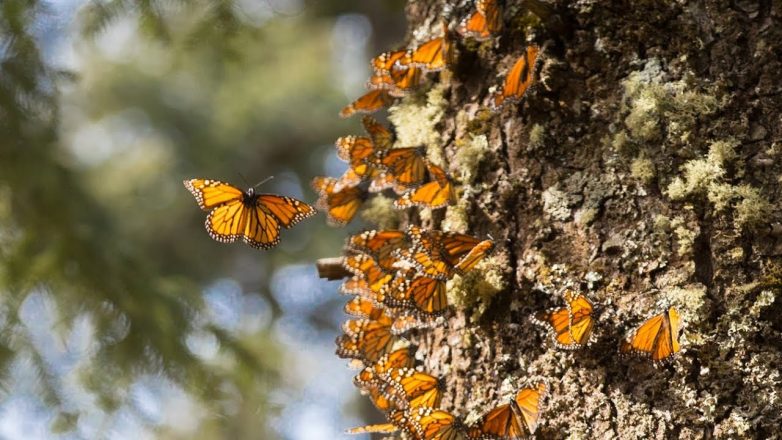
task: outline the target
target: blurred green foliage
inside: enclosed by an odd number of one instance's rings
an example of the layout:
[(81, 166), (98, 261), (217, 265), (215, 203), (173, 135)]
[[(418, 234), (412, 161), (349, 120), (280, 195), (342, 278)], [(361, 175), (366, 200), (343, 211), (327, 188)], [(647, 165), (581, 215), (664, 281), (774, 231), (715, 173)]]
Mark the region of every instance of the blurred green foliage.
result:
[[(97, 348), (77, 370), (82, 387), (95, 395), (103, 411), (111, 411), (127, 398), (126, 388), (142, 374), (164, 374), (200, 398), (218, 415), (227, 399), (240, 406), (227, 417), (208, 417), (199, 429), (199, 438), (273, 438), (264, 419), (270, 410), (266, 395), (276, 386), (283, 354), (266, 327), (252, 333), (230, 331), (202, 321), (202, 290), (219, 278), (235, 278), (246, 292), (258, 292), (279, 313), (267, 284), (276, 267), (334, 254), (341, 246), (343, 234), (328, 231), (321, 215), (283, 233), (282, 245), (270, 252), (259, 252), (241, 244), (222, 245), (211, 240), (203, 229), (204, 216), (181, 183), (184, 178), (209, 176), (247, 187), (271, 174), (277, 177), (263, 189), (298, 196), (312, 202), (315, 194), (306, 189), (311, 176), (323, 173), (323, 164), (334, 138), (359, 129), (355, 121), (340, 121), (335, 114), (346, 101), (332, 63), (332, 32), (335, 16), (348, 12), (363, 12), (380, 25), (382, 39), (400, 38), (381, 31), (385, 27), (401, 29), (401, 1), (310, 1), (294, 12), (279, 11), (261, 22), (249, 20), (238, 3), (229, 0), (188, 2), (144, 0), (91, 1), (77, 16), (82, 35), (75, 47), (80, 67), (70, 72), (47, 63), (36, 28), (51, 18), (49, 4), (33, 0), (0, 1), (0, 312), (0, 367), (7, 371), (11, 360), (27, 355), (41, 380), (40, 397), (61, 414), (50, 428), (65, 433), (74, 427), (81, 415), (67, 404), (51, 367), (39, 353), (18, 310), (32, 292), (43, 292), (56, 303), (56, 332), (64, 341), (79, 316), (88, 315), (94, 326)], [(186, 337), (194, 331), (208, 332), (220, 342), (220, 362), (204, 362), (187, 349)], [(105, 38), (124, 26), (132, 31), (126, 40)]]

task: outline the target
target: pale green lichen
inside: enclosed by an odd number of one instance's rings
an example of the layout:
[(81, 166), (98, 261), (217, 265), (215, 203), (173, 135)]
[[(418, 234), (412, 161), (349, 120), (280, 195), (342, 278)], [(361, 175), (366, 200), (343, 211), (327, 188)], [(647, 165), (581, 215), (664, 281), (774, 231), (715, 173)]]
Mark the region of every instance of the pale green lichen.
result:
[(673, 287), (662, 290), (662, 296), (666, 305), (674, 306), (682, 317), (683, 321), (694, 327), (703, 319), (703, 315), (699, 310), (705, 305), (706, 295), (706, 287), (701, 284), (694, 284), (681, 287)]
[(653, 161), (643, 156), (635, 159), (631, 164), (630, 168), (632, 176), (640, 180), (642, 183), (647, 184), (651, 183), (654, 179), (656, 175), (656, 169)]
[(705, 159), (696, 159), (685, 163), (682, 168), (683, 173), (683, 177), (676, 177), (668, 186), (666, 193), (672, 200), (680, 200), (695, 194), (705, 194), (711, 185), (716, 183), (726, 173), (722, 165)]
[(616, 151), (620, 153), (624, 153), (629, 149), (630, 141), (629, 137), (626, 131), (620, 129), (610, 140), (610, 144), (612, 148)]
[(400, 222), (400, 211), (393, 208), (393, 200), (387, 197), (381, 195), (377, 195), (369, 200), (366, 204), (361, 214), (362, 219), (374, 225), (380, 229), (396, 229)]
[(437, 84), (423, 96), (414, 94), (406, 97), (398, 104), (389, 108), (389, 119), (393, 124), (396, 130), (397, 144), (404, 147), (422, 145), (426, 146), (429, 160), (437, 165), (443, 166), (444, 162), (441, 146), (441, 136), (437, 126), (442, 120), (444, 111), (449, 105), (443, 94), (449, 87), (444, 84)]
[(688, 225), (682, 217), (676, 217), (672, 220), (670, 225), (677, 240), (678, 250), (678, 255), (683, 255), (688, 254), (692, 251), (694, 242), (699, 232), (699, 228), (694, 225)]
[(750, 313), (754, 318), (758, 318), (763, 309), (769, 306), (774, 303), (776, 297), (775, 293), (771, 290), (763, 290), (759, 294), (754, 303), (750, 308)]
[(528, 150), (535, 150), (541, 148), (545, 145), (546, 134), (545, 129), (541, 124), (534, 124), (531, 128), (529, 132), (529, 139)]
[(695, 196), (705, 196), (716, 212), (723, 212), (732, 207), (734, 224), (736, 228), (751, 228), (765, 221), (772, 211), (772, 206), (768, 199), (761, 194), (760, 190), (749, 185), (733, 185), (723, 181), (726, 171), (726, 164), (736, 159), (736, 153), (737, 141), (733, 139), (718, 140), (710, 144), (708, 153), (704, 158), (694, 159), (686, 163), (682, 167), (683, 176), (676, 177), (667, 187), (666, 194), (673, 200), (680, 200)]
[(664, 82), (664, 73), (658, 60), (653, 59), (646, 64), (643, 70), (631, 73), (623, 83), (628, 113), (624, 122), (631, 136), (640, 141), (649, 142), (661, 139), (664, 133), (669, 139), (677, 139), (683, 142), (687, 141), (699, 118), (714, 112), (720, 104), (719, 100), (709, 92), (704, 93), (693, 89), (694, 77), (689, 77), (673, 82)]
[(655, 232), (662, 233), (669, 232), (671, 228), (671, 220), (667, 217), (663, 215), (655, 214), (653, 222), (653, 227)]
[(489, 150), (488, 138), (484, 135), (468, 135), (468, 137), (456, 141), (457, 150), (454, 156), (454, 167), (457, 171), (457, 178), (463, 183), (472, 183), (477, 176), (477, 170), (480, 163), (484, 158)]
[(469, 230), (469, 218), (467, 210), (469, 203), (466, 197), (461, 197), (455, 205), (451, 205), (447, 207), (444, 218), (441, 224), (442, 231), (465, 233)]
[(570, 218), (571, 214), (571, 210), (569, 206), (572, 204), (570, 198), (566, 193), (558, 189), (557, 184), (546, 189), (542, 194), (544, 212), (545, 212), (553, 218), (560, 221), (564, 221)]
[(766, 198), (762, 196), (759, 189), (746, 185), (736, 186), (736, 193), (740, 200), (735, 208), (734, 217), (734, 223), (737, 228), (748, 227), (753, 227), (763, 223), (769, 218), (773, 208), (770, 202)]
[(487, 309), (495, 295), (507, 288), (507, 277), (502, 268), (509, 268), (509, 257), (506, 251), (497, 250), (493, 255), (487, 257), (476, 265), (474, 269), (462, 276), (456, 276), (447, 282), (447, 295), (449, 303), (460, 309), (472, 311), (471, 317), (473, 321), (478, 319)]

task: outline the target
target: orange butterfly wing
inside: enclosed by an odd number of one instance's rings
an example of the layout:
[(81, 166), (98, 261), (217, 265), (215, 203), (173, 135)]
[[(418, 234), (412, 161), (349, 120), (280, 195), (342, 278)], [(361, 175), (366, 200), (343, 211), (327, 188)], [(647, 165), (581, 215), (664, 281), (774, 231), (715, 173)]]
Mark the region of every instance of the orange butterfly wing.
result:
[(405, 49), (395, 51), (385, 52), (372, 59), (370, 64), (373, 70), (377, 73), (388, 73), (394, 69), (398, 61), (404, 57), (407, 52)]
[(376, 261), (381, 268), (389, 272), (397, 269), (393, 266), (398, 259), (393, 255), (395, 250), (407, 247), (407, 235), (402, 231), (387, 230), (383, 231), (372, 230), (351, 237), (348, 242), (348, 248), (370, 255)]
[(202, 210), (211, 210), (206, 219), (205, 226), (210, 236), (218, 242), (233, 242), (239, 239), (256, 248), (268, 249), (278, 244), (280, 239), (279, 233), (280, 225), (289, 228), (302, 220), (315, 214), (314, 208), (294, 198), (270, 194), (254, 194), (251, 188), (246, 193), (231, 185), (220, 181), (205, 179), (192, 179), (184, 181), (185, 187), (193, 194)]
[(427, 408), (420, 411), (415, 416), (415, 423), (419, 426), (425, 440), (467, 440), (467, 434), (464, 430), (459, 420), (451, 414), (445, 411)]
[(445, 281), (427, 277), (421, 276), (410, 280), (401, 280), (396, 286), (389, 284), (393, 292), (385, 297), (387, 303), (392, 307), (413, 308), (417, 311), (429, 315), (437, 315), (443, 312), (448, 306)]
[(320, 196), (316, 205), (327, 212), (329, 223), (336, 226), (342, 226), (351, 221), (366, 197), (366, 192), (358, 187), (345, 187), (337, 186), (339, 182), (337, 179), (326, 177), (315, 177), (312, 182), (312, 187), (318, 192)]
[(389, 397), (401, 408), (438, 407), (442, 396), (441, 385), (439, 379), (426, 373), (418, 371), (412, 368), (396, 368), (389, 371), (380, 376), (382, 380), (391, 386), (392, 390)]
[(373, 113), (389, 105), (393, 102), (393, 97), (385, 90), (371, 90), (343, 108), (339, 113), (340, 117), (345, 118), (349, 117), (357, 113)]
[(373, 118), (367, 115), (362, 118), (362, 124), (365, 130), (370, 137), (376, 151), (381, 151), (389, 149), (393, 144), (395, 137), (393, 132)]
[(385, 434), (397, 432), (398, 428), (392, 423), (386, 423), (382, 424), (374, 424), (357, 427), (346, 430), (346, 434), (350, 434), (353, 435), (357, 434), (380, 433), (385, 433)]
[(502, 89), (495, 94), (493, 101), (493, 106), (497, 108), (503, 105), (507, 102), (517, 102), (521, 99), (532, 84), (534, 79), (534, 69), (540, 49), (537, 45), (531, 45), (527, 47), (525, 54), (518, 59), (507, 75)]
[(663, 313), (653, 316), (640, 325), (620, 346), (620, 352), (633, 354), (650, 359), (656, 363), (666, 361), (680, 350), (678, 335), (680, 327), (680, 317), (675, 308), (671, 307)]
[(337, 353), (338, 357), (356, 359), (371, 363), (376, 361), (391, 350), (397, 339), (389, 330), (393, 322), (391, 318), (384, 314), (375, 320), (367, 319), (356, 319), (346, 321), (343, 325), (344, 334), (337, 338)]
[(488, 39), (501, 30), (502, 24), (501, 10), (497, 0), (476, 0), (476, 11), (471, 15), (463, 19), (460, 23), (457, 29), (460, 34), (481, 41)]
[(406, 209), (414, 206), (435, 209), (441, 208), (453, 203), (455, 196), (453, 187), (444, 170), (436, 165), (429, 164), (428, 169), (429, 173), (433, 176), (434, 180), (419, 187), (403, 194), (401, 198), (395, 200), (394, 205), (396, 209)]
[(439, 71), (446, 67), (445, 41), (445, 37), (440, 37), (428, 41), (416, 47), (409, 49), (403, 58), (398, 62), (403, 66), (417, 67), (427, 71)]
[(183, 182), (186, 187), (196, 199), (199, 206), (202, 210), (208, 211), (227, 202), (240, 201), (244, 195), (243, 191), (227, 183), (216, 180), (208, 179), (190, 179)]
[(426, 176), (427, 163), (424, 149), (417, 147), (410, 147), (406, 148), (401, 148), (391, 149), (384, 152), (376, 159), (376, 165), (390, 175), (393, 182), (402, 187), (407, 187), (416, 186), (422, 183)]
[(545, 383), (541, 382), (534, 389), (530, 388), (523, 389), (518, 392), (514, 400), (515, 406), (520, 412), (523, 418), (525, 428), (530, 435), (534, 434), (538, 425), (541, 412), (541, 404), (547, 393), (547, 387)]
[(558, 348), (569, 350), (581, 348), (589, 343), (589, 338), (595, 321), (591, 316), (593, 309), (592, 303), (583, 295), (568, 291), (565, 295), (567, 306), (563, 308), (554, 309), (537, 314), (535, 318), (538, 322), (550, 327), (553, 341)]

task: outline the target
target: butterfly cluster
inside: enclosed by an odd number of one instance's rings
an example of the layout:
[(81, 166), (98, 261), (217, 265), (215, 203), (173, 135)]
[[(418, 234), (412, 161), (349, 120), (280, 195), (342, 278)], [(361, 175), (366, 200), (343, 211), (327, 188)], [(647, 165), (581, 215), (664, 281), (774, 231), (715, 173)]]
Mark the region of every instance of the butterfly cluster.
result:
[[(371, 60), (372, 74), (366, 85), (369, 91), (343, 108), (340, 113), (341, 117), (346, 118), (358, 113), (372, 113), (393, 104), (398, 99), (417, 89), (426, 82), (428, 74), (448, 69), (454, 65), (457, 59), (456, 40), (454, 33), (449, 30), (448, 21), (442, 20), (440, 36), (409, 48), (404, 48), (382, 53)], [(541, 48), (531, 44), (509, 70), (503, 83), (492, 96), (490, 102), (492, 108), (499, 108), (506, 104), (517, 102), (523, 97), (532, 84), (536, 62)], [(464, 38), (482, 41), (495, 37), (502, 28), (502, 12), (497, 0), (476, 0), (474, 12), (462, 19), (456, 28), (456, 32)]]
[[(584, 295), (567, 290), (564, 295), (565, 307), (552, 309), (539, 313), (533, 317), (534, 321), (548, 328), (550, 337), (555, 347), (566, 350), (574, 350), (582, 348), (590, 344), (590, 339), (595, 322), (593, 314), (594, 308), (593, 303)], [(650, 360), (659, 365), (672, 358), (680, 349), (679, 341), (680, 317), (676, 309), (672, 307), (668, 307), (662, 312), (648, 319), (635, 329), (620, 343), (619, 352), (624, 355), (633, 355)]]
[(393, 205), (398, 209), (404, 209), (416, 206), (437, 209), (452, 203), (455, 198), (451, 179), (442, 168), (430, 162), (423, 147), (404, 147), (394, 148), (395, 137), (392, 131), (369, 116), (365, 116), (362, 120), (367, 136), (357, 136), (353, 135), (341, 137), (335, 142), (338, 157), (349, 164), (348, 170), (341, 177), (315, 177), (312, 182), (312, 186), (319, 195), (317, 207), (326, 211), (330, 225), (341, 226), (351, 221), (364, 201), (372, 194), (385, 191), (399, 195)]
[(400, 431), (411, 439), (475, 439), (522, 438), (535, 432), (547, 388), (544, 382), (521, 390), (507, 403), (496, 407), (468, 426), (457, 417), (440, 408), (443, 390), (440, 379), (415, 367), (414, 348), (404, 338), (404, 334), (413, 330), (423, 330), (439, 324), (436, 317), (446, 312), (448, 306), (446, 280), (471, 270), (494, 249), (494, 240), (482, 240), (466, 234), (423, 229), (411, 225), (406, 231), (390, 230), (373, 230), (349, 237), (343, 265), (352, 275), (341, 287), (341, 292), (355, 296), (345, 305), (345, 312), (354, 317), (343, 324), (344, 334), (337, 338), (337, 356), (350, 359), (362, 369), (353, 381), (387, 417), (389, 423), (353, 428), (350, 433), (382, 432), (387, 433)]

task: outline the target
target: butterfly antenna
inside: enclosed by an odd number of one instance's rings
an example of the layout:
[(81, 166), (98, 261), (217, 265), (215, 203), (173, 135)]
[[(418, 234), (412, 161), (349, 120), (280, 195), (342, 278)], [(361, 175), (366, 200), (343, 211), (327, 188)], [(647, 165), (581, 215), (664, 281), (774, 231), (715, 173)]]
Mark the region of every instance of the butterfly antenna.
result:
[(245, 185), (249, 186), (249, 182), (241, 173), (237, 171), (237, 174), (241, 177), (245, 184)]
[(274, 177), (275, 176), (270, 176), (265, 179), (252, 186), (252, 188), (255, 188), (273, 179)]

